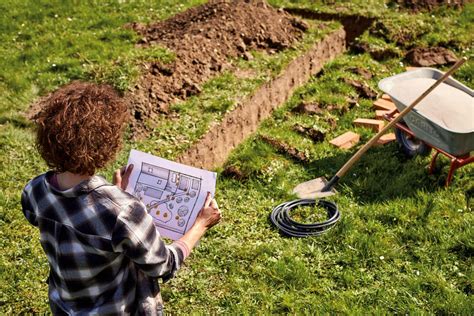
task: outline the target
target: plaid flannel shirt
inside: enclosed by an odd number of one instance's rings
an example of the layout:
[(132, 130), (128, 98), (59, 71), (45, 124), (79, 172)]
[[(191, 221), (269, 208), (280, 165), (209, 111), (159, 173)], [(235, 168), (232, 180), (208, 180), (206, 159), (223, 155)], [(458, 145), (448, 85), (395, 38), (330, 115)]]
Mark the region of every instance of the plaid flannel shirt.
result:
[(98, 176), (93, 177), (68, 190), (60, 191), (48, 182), (53, 172), (48, 172), (30, 181), (23, 190), (21, 201), (24, 214), (29, 222), (40, 229), (40, 241), (50, 264), (50, 272), (48, 280), (50, 304), (53, 312), (64, 312), (74, 314), (144, 314), (151, 315), (159, 313), (163, 309), (157, 279), (161, 278), (165, 281), (172, 277), (179, 268), (187, 253), (185, 247), (178, 242), (166, 246), (155, 229), (151, 216), (147, 213), (144, 205), (136, 198)]

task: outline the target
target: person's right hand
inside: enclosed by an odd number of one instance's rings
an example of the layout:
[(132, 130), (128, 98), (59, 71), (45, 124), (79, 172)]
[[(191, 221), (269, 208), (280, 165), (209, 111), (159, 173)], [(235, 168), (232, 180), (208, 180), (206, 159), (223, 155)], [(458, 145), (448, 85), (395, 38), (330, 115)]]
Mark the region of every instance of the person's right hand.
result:
[(207, 194), (206, 200), (203, 207), (197, 217), (196, 222), (202, 225), (207, 228), (210, 228), (218, 223), (221, 219), (221, 213), (219, 209), (216, 201), (212, 197), (210, 193)]

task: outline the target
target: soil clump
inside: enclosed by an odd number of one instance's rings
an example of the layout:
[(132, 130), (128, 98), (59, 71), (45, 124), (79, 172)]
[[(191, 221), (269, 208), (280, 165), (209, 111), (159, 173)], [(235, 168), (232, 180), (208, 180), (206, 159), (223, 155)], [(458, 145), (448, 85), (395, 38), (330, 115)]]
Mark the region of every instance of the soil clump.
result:
[(323, 110), (318, 103), (314, 102), (311, 102), (303, 101), (297, 105), (292, 111), (296, 113), (306, 114), (311, 115), (315, 115), (322, 114)]
[(405, 58), (411, 65), (421, 67), (439, 66), (448, 64), (452, 64), (456, 62), (457, 58), (452, 51), (442, 47), (430, 47), (426, 48), (418, 47), (407, 52)]
[(359, 67), (352, 67), (347, 69), (354, 74), (357, 74), (361, 76), (365, 79), (368, 80), (372, 78), (373, 76), (373, 74), (369, 71), (366, 69)]
[(147, 25), (136, 23), (129, 24), (141, 37), (139, 44), (145, 46), (157, 44), (170, 49), (175, 55), (174, 61), (167, 64), (153, 62), (145, 65), (145, 72), (141, 80), (132, 90), (129, 97), (133, 100), (131, 112), (133, 117), (132, 130), (134, 134), (147, 134), (143, 123), (159, 113), (169, 113), (169, 104), (200, 93), (202, 83), (224, 70), (233, 68), (229, 62), (230, 58), (241, 57), (248, 60), (252, 59), (251, 50), (261, 50), (273, 53), (290, 47), (300, 38), (309, 25), (284, 11), (273, 8), (264, 1), (251, 0), (253, 1), (236, 0), (232, 1), (213, 1), (187, 10), (174, 16), (167, 20)]
[(302, 162), (304, 163), (309, 161), (309, 157), (303, 152), (279, 140), (264, 135), (260, 135), (259, 138), (260, 139), (275, 148), (279, 153), (288, 155), (290, 157), (296, 160), (297, 161)]
[(233, 165), (229, 165), (223, 170), (222, 175), (227, 176), (225, 177), (233, 178), (240, 181), (247, 179), (249, 177), (237, 166)]
[(326, 135), (325, 133), (321, 131), (311, 127), (307, 127), (299, 124), (295, 124), (293, 127), (293, 131), (294, 130), (302, 135), (306, 137), (309, 137), (313, 142), (318, 143), (324, 141)]
[(349, 110), (353, 109), (354, 107), (358, 107), (359, 105), (358, 100), (348, 97), (346, 99), (347, 105)]
[(371, 88), (364, 82), (357, 80), (356, 80), (345, 78), (344, 81), (345, 83), (350, 85), (355, 88), (360, 97), (371, 99), (376, 99), (378, 95), (376, 91)]

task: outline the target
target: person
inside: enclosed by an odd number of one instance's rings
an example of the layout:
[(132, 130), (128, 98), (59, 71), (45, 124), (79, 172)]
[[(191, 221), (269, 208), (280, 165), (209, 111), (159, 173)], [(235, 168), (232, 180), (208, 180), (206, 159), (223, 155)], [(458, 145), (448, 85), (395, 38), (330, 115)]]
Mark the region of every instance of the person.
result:
[(220, 221), (221, 214), (216, 202), (209, 194), (194, 224), (182, 238), (168, 245), (161, 239), (143, 203), (125, 191), (133, 166), (116, 170), (111, 184), (95, 173), (113, 160), (122, 145), (122, 136), (127, 116), (127, 106), (111, 86), (72, 81), (40, 101), (41, 111), (35, 117), (37, 149), (51, 170), (34, 178), (24, 188), (21, 198), (22, 209), (27, 221), (39, 228), (41, 245), (49, 261), (50, 271), (48, 280), (50, 308), (55, 315), (68, 314), (143, 314), (148, 315), (161, 314), (163, 309), (158, 280), (166, 281), (173, 277), (193, 248), (206, 231)]

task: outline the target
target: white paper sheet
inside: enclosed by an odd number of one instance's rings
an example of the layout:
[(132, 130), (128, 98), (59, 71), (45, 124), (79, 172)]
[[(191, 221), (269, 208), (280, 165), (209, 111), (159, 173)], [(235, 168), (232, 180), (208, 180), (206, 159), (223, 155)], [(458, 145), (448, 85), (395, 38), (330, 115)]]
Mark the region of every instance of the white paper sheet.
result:
[(208, 192), (214, 197), (216, 182), (216, 173), (184, 165), (142, 152), (133, 149), (129, 155), (128, 165), (133, 164), (134, 166), (126, 191), (140, 199), (146, 207), (149, 214), (153, 217), (155, 226), (162, 236), (176, 240), (183, 236), (193, 225), (197, 215), (203, 206)]

